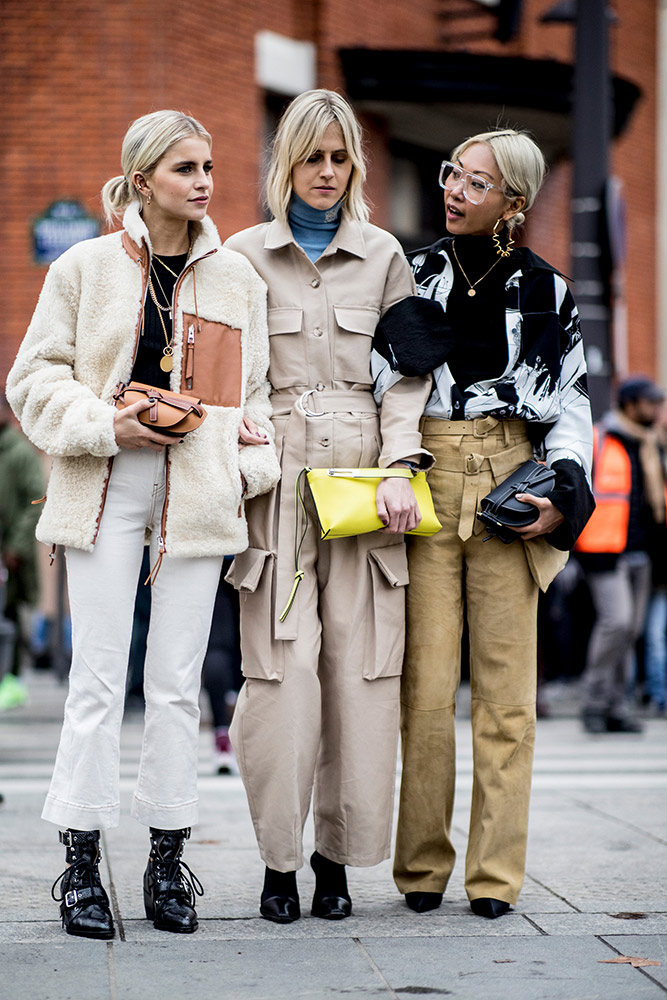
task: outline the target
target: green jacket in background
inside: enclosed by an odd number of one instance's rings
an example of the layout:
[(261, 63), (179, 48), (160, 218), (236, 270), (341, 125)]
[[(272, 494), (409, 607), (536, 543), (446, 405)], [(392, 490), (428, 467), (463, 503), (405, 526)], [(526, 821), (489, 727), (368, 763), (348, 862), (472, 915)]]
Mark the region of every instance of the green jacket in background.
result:
[(20, 601), (33, 604), (37, 601), (39, 592), (36, 553), (35, 529), (41, 508), (30, 503), (42, 496), (44, 489), (44, 479), (39, 454), (19, 430), (10, 425), (0, 427), (0, 553), (10, 552), (20, 557), (21, 561), (18, 571), (9, 573), (6, 600), (8, 608)]

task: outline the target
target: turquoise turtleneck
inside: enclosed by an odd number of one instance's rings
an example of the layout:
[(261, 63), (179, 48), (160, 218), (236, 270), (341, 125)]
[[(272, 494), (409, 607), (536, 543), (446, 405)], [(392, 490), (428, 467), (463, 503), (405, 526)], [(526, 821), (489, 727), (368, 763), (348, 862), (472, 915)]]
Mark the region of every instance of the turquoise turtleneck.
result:
[(288, 221), (295, 240), (303, 249), (311, 261), (316, 261), (332, 240), (340, 223), (340, 211), (342, 199), (329, 209), (321, 210), (311, 207), (293, 192), (288, 214)]

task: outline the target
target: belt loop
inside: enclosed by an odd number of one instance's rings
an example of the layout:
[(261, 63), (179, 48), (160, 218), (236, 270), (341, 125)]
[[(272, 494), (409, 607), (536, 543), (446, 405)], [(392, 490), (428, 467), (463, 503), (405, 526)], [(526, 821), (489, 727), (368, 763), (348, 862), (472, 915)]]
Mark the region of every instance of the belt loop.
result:
[(504, 420), (502, 422), (504, 436), (505, 448), (509, 447), (510, 443), (510, 431), (508, 421)]

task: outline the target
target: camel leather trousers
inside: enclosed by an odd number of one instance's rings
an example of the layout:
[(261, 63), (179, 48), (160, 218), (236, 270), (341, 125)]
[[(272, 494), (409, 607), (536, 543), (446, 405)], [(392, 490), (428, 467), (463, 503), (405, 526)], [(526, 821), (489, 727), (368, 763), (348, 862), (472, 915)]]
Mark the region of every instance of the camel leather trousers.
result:
[(475, 514), (480, 500), (533, 453), (522, 422), (480, 418), (463, 422), (427, 418), (423, 422), (423, 444), (437, 459), (429, 479), (442, 531), (431, 538), (410, 539), (406, 651), (401, 693), (403, 767), (394, 874), (400, 892), (445, 892), (456, 858), (450, 835), (455, 786), (455, 699), (460, 680), (461, 640), (465, 612), (469, 624), (474, 772), (465, 880), (468, 898), (490, 897), (514, 903), (519, 895), (524, 875), (535, 726), (537, 588), (521, 540), (507, 545), (495, 538), (485, 542), (486, 530)]

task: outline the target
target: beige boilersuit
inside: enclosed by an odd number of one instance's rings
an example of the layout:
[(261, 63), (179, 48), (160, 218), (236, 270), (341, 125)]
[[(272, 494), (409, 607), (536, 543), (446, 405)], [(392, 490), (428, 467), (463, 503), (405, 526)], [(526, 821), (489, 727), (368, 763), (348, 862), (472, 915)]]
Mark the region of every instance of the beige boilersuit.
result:
[(335, 862), (359, 866), (372, 865), (389, 856), (404, 630), (404, 596), (408, 568), (402, 536), (374, 534), (322, 542), (313, 509), (299, 559), (305, 573), (287, 620), (279, 621), (294, 581), (295, 479), (303, 467), (384, 465), (422, 452), (417, 424), (429, 392), (430, 379), (404, 379), (385, 395), (379, 415), (371, 390), (370, 357), (373, 333), (383, 311), (414, 292), (412, 277), (398, 242), (374, 226), (343, 219), (336, 235), (315, 264), (295, 242), (288, 225), (273, 221), (235, 235), (226, 246), (245, 254), (268, 285), (272, 401), (282, 479), (275, 491), (247, 505), (251, 548), (236, 558), (229, 577), (240, 592), (243, 669), (246, 680), (238, 701), (231, 733), (247, 793), (261, 855), (270, 869), (292, 871), (303, 865), (302, 832), (313, 794), (317, 850)]

